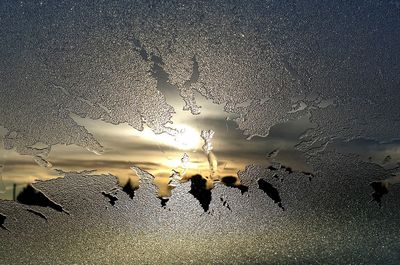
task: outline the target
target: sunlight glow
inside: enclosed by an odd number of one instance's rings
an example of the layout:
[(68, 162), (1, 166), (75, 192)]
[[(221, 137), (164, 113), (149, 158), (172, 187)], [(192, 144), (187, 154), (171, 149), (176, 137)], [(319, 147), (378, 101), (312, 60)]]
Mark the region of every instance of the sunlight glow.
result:
[(175, 125), (174, 127), (177, 131), (177, 135), (172, 135), (165, 133), (159, 134), (155, 134), (150, 128), (145, 128), (142, 132), (136, 131), (135, 135), (146, 138), (148, 140), (156, 142), (161, 145), (166, 145), (174, 147), (180, 150), (193, 150), (199, 147), (201, 142), (200, 133), (193, 128), (189, 126), (185, 125)]

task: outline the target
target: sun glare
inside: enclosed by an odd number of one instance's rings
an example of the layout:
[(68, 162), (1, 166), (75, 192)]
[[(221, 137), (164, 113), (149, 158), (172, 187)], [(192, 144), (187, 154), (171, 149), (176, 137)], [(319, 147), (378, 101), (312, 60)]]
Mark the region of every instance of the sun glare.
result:
[(201, 138), (200, 137), (200, 133), (198, 132), (193, 128), (185, 125), (180, 125), (182, 126), (178, 126), (179, 133), (175, 136), (173, 137), (174, 143), (174, 144), (178, 149), (185, 150), (194, 149), (199, 146)]
[(136, 132), (137, 136), (146, 138), (151, 141), (157, 142), (159, 144), (164, 145), (168, 145), (176, 148), (180, 150), (191, 150), (196, 149), (200, 147), (201, 141), (200, 133), (193, 128), (189, 126), (185, 125), (175, 125), (174, 128), (178, 131), (176, 135), (172, 135), (165, 133), (159, 134), (155, 134), (150, 128), (146, 128), (141, 132)]

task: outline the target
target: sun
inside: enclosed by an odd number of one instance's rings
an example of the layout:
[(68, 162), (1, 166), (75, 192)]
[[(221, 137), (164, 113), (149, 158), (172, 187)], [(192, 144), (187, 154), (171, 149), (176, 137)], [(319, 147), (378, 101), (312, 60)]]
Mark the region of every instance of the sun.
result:
[(147, 128), (140, 132), (135, 133), (139, 136), (143, 137), (152, 142), (155, 142), (161, 145), (166, 145), (174, 147), (180, 150), (192, 150), (196, 149), (200, 147), (201, 143), (200, 131), (198, 131), (192, 127), (187, 125), (181, 124), (177, 124), (172, 128), (176, 129), (176, 134), (174, 135), (169, 134), (165, 133), (159, 134), (155, 134), (151, 129)]
[(200, 142), (200, 132), (198, 132), (193, 128), (189, 126), (185, 125), (179, 125), (178, 127), (177, 125), (178, 132), (176, 136), (174, 136), (174, 144), (178, 149), (185, 150), (194, 149), (199, 146)]

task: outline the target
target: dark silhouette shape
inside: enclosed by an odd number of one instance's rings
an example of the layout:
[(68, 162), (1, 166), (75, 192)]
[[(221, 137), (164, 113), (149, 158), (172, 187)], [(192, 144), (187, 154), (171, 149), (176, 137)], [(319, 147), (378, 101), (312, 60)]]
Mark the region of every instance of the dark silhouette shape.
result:
[(383, 183), (384, 182), (379, 181), (375, 181), (375, 182), (370, 183), (370, 185), (374, 190), (373, 194), (372, 192), (372, 197), (373, 197), (372, 201), (376, 201), (381, 208), (381, 202), (382, 196), (388, 193), (388, 189), (386, 187)]
[(9, 231), (4, 225), (4, 223), (7, 217), (4, 215), (0, 213), (0, 227), (5, 230)]
[(235, 185), (237, 178), (233, 176), (225, 176), (221, 178), (221, 182), (225, 185), (229, 187), (238, 188), (241, 192), (241, 194), (243, 194), (248, 191), (248, 187), (244, 185), (240, 184), (239, 185)]
[(17, 185), (15, 182), (13, 185), (13, 201), (17, 200), (16, 199), (16, 189)]
[(272, 165), (270, 165), (270, 167), (269, 165), (267, 169), (272, 170), (270, 171), (275, 171), (279, 169), (279, 168), (276, 167)]
[(122, 191), (126, 193), (131, 199), (133, 199), (135, 191), (135, 190), (132, 183), (130, 179), (128, 181), (123, 187)]
[(248, 191), (248, 186), (246, 186), (241, 184), (235, 187), (238, 188), (241, 192), (242, 195), (246, 192)]
[(221, 202), (222, 202), (224, 207), (227, 207), (228, 210), (232, 211), (227, 201), (225, 200), (221, 197), (220, 198)]
[(259, 179), (258, 181), (259, 189), (263, 190), (278, 206), (284, 210), (279, 193), (279, 192), (273, 185), (269, 183), (265, 180), (263, 179)]
[(281, 168), (282, 168), (287, 172), (289, 173), (287, 174), (292, 174), (294, 172), (292, 168), (290, 167), (289, 167), (282, 165)]
[(18, 195), (17, 197), (17, 201), (23, 204), (28, 205), (32, 205), (44, 207), (49, 207), (57, 211), (62, 212), (69, 214), (69, 213), (64, 210), (62, 206), (56, 203), (51, 200), (42, 192), (33, 187), (32, 185), (29, 185), (23, 189)]
[(275, 175), (271, 176), (278, 180), (282, 182), (284, 181), (284, 178), (279, 176), (278, 174), (273, 174)]
[[(290, 174), (294, 173), (296, 170), (293, 170), (293, 168), (289, 166), (287, 166), (280, 164), (279, 168), (275, 166), (271, 165), (266, 168), (272, 171), (282, 170)], [(314, 177), (314, 174), (310, 172), (304, 171), (297, 171), (298, 172), (307, 176), (311, 182), (311, 178)], [(276, 175), (273, 176), (276, 177)], [(282, 178), (281, 180), (283, 180)]]
[(199, 66), (198, 62), (196, 58), (196, 56), (195, 55), (192, 59), (193, 65), (191, 77), (187, 80), (184, 84), (185, 87), (189, 87), (198, 81), (199, 77)]
[(37, 216), (38, 216), (43, 219), (47, 221), (48, 220), (46, 216), (43, 214), (39, 212), (32, 209), (26, 209), (27, 211), (32, 213)]
[(200, 204), (206, 213), (209, 209), (209, 205), (211, 201), (211, 191), (206, 188), (206, 186), (207, 180), (202, 177), (201, 175), (197, 174), (191, 177), (191, 190), (188, 192), (191, 194), (200, 202)]
[(221, 178), (221, 180), (226, 186), (233, 187), (237, 180), (237, 178), (233, 176), (225, 176)]
[(118, 199), (118, 198), (110, 193), (107, 193), (103, 191), (102, 194), (104, 196), (109, 199), (109, 203), (113, 206), (114, 206), (116, 202)]
[(158, 197), (160, 199), (161, 203), (161, 207), (166, 208), (166, 205), (169, 200), (168, 198)]

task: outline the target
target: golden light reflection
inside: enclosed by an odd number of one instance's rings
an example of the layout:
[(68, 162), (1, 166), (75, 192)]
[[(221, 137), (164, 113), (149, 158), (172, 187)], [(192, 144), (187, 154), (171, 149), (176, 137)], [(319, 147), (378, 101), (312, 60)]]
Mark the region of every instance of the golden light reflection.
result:
[[(207, 185), (210, 189), (222, 176), (236, 176), (238, 171), (244, 169), (246, 165), (253, 163), (264, 164), (268, 163), (265, 155), (274, 149), (293, 146), (296, 142), (289, 138), (281, 139), (275, 138), (246, 140), (233, 121), (225, 119), (229, 114), (224, 112), (222, 107), (200, 98), (199, 103), (203, 106), (201, 115), (194, 116), (187, 112), (180, 110), (176, 101), (174, 107), (177, 113), (173, 117), (173, 123), (169, 126), (177, 130), (176, 135), (162, 134), (156, 134), (147, 127), (142, 131), (135, 130), (127, 124), (112, 125), (101, 120), (94, 120), (83, 118), (71, 113), (71, 118), (80, 125), (85, 127), (104, 146), (104, 152), (98, 155), (83, 148), (75, 145), (53, 145), (47, 159), (54, 167), (44, 168), (39, 166), (33, 161), (32, 157), (19, 155), (13, 150), (1, 151), (4, 156), (4, 168), (2, 177), (6, 192), (0, 195), (0, 198), (12, 199), (10, 188), (15, 182), (20, 189), (25, 185), (36, 180), (46, 180), (61, 177), (55, 169), (70, 171), (97, 170), (92, 174), (111, 174), (117, 177), (122, 184), (130, 180), (136, 188), (140, 183), (139, 177), (131, 170), (131, 166), (136, 166), (147, 171), (155, 177), (154, 183), (158, 188), (158, 196), (170, 196), (173, 187), (169, 186), (170, 177), (174, 170), (180, 173), (183, 182), (188, 180), (192, 175), (199, 174), (207, 178)], [(207, 154), (202, 150), (203, 140), (201, 136), (201, 130), (212, 130), (216, 132), (212, 140), (213, 150)], [(285, 152), (281, 150), (279, 159), (286, 164), (291, 163), (292, 168), (303, 167), (298, 158), (291, 153), (285, 157)], [(309, 125), (308, 118), (298, 122), (299, 132), (303, 131)], [(189, 160), (183, 169), (181, 160), (185, 153), (189, 156)]]
[(193, 150), (198, 148), (200, 144), (201, 140), (199, 134), (201, 133), (197, 131), (193, 128), (187, 125), (174, 125), (173, 128), (177, 130), (176, 135), (172, 135), (165, 133), (159, 134), (155, 134), (151, 129), (147, 128), (141, 131), (134, 130), (133, 135), (144, 138), (147, 140), (163, 145), (167, 145), (176, 148), (180, 150)]

